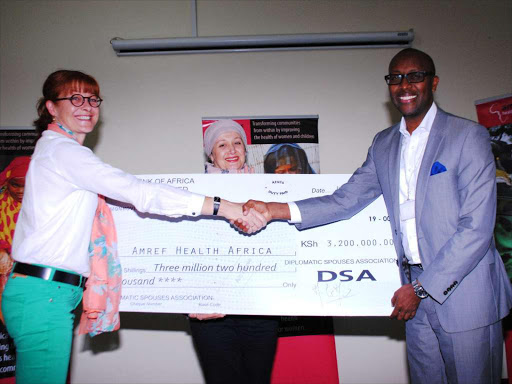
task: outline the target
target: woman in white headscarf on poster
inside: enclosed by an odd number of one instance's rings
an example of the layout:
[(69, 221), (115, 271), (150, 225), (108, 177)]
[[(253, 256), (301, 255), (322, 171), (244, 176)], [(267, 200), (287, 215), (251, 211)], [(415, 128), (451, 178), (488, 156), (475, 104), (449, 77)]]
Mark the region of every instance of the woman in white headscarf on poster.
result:
[(254, 169), (246, 164), (247, 152), (247, 141), (246, 134), (242, 126), (233, 120), (229, 119), (222, 119), (214, 122), (207, 128), (204, 134), (204, 151), (207, 158), (205, 165), (205, 173), (254, 173)]

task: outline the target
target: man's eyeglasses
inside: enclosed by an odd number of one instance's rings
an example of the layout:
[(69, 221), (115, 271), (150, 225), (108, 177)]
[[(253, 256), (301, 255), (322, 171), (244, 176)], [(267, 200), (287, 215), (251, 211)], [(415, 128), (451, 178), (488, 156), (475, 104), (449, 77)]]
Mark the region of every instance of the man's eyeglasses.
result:
[(103, 100), (99, 97), (95, 96), (86, 97), (79, 94), (73, 94), (72, 96), (65, 98), (58, 98), (54, 100), (57, 101), (64, 100), (68, 100), (76, 107), (81, 107), (84, 103), (86, 99), (91, 107), (96, 108), (98, 108)]
[(423, 82), (426, 76), (434, 75), (434, 72), (420, 71), (412, 72), (406, 74), (391, 74), (384, 76), (385, 80), (388, 85), (396, 85), (401, 84), (403, 79), (406, 78), (409, 83), (418, 83)]

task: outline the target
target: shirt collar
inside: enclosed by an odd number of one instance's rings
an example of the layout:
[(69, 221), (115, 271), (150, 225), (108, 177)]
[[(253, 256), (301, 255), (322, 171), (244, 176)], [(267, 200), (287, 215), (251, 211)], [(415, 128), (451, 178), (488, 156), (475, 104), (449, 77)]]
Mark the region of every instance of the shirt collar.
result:
[[(438, 109), (434, 101), (429, 110), (420, 124), (416, 129), (421, 129), (429, 133), (432, 127)], [(407, 130), (405, 119), (402, 115), (399, 131), (403, 136), (409, 137), (410, 135)]]

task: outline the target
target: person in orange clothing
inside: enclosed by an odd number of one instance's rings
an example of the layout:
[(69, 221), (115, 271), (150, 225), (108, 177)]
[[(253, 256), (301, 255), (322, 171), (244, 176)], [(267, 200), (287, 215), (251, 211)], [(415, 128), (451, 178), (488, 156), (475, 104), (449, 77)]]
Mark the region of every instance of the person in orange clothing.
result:
[[(0, 303), (1, 305), (1, 297), (8, 277), (11, 271), (13, 263), (11, 256), (11, 247), (16, 223), (21, 206), (25, 184), (25, 176), (27, 172), (30, 161), (30, 156), (21, 156), (14, 159), (0, 174)], [(3, 322), (3, 317), (0, 305), (0, 320)]]

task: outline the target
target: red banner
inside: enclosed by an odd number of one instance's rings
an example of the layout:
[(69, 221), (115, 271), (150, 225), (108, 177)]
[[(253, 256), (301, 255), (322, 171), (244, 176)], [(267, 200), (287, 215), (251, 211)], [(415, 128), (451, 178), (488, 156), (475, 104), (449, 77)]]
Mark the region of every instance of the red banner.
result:
[(478, 122), (482, 125), (488, 128), (510, 124), (512, 124), (512, 94), (509, 94), (501, 96), (479, 100), (475, 102), (477, 112)]

